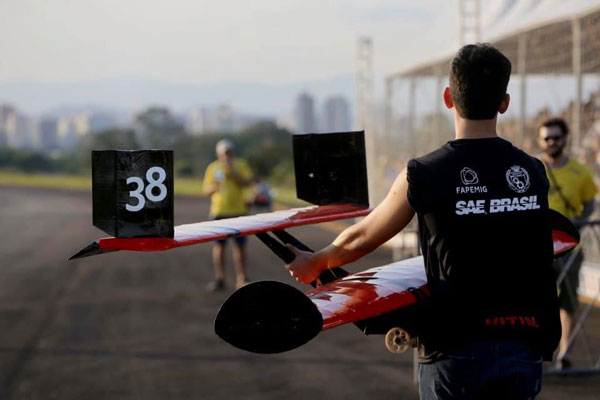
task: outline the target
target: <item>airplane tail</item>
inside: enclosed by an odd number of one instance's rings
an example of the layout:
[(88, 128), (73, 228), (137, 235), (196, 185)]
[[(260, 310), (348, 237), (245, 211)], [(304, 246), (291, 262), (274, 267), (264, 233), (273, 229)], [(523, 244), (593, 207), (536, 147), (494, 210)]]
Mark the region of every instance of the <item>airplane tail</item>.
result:
[(324, 205), (340, 203), (347, 203), (369, 207), (368, 195), (367, 173), (364, 131), (346, 132), (293, 135), (293, 147), (297, 197), (301, 199), (317, 205)]

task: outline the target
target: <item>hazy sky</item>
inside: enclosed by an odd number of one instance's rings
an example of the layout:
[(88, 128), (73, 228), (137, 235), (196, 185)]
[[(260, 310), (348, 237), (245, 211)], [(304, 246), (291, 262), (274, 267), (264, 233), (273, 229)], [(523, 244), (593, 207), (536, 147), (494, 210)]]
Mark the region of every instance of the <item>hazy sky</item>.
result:
[(445, 0), (205, 0), (0, 0), (0, 82), (29, 81), (62, 82), (115, 77), (141, 77), (180, 83), (207, 83), (225, 81), (251, 81), (271, 83), (329, 78), (354, 72), (357, 38), (362, 35), (371, 36), (374, 42), (374, 61), (377, 75), (389, 74), (418, 63), (452, 53), (457, 48), (457, 0)]

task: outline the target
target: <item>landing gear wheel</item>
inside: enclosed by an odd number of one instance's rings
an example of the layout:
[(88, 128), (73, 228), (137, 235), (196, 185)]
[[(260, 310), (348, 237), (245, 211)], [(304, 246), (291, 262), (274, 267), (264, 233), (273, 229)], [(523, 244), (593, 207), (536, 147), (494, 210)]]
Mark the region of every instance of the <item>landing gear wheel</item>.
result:
[(388, 351), (395, 354), (400, 354), (404, 353), (412, 347), (412, 338), (410, 334), (405, 330), (401, 328), (396, 327), (389, 330), (385, 337), (385, 344)]

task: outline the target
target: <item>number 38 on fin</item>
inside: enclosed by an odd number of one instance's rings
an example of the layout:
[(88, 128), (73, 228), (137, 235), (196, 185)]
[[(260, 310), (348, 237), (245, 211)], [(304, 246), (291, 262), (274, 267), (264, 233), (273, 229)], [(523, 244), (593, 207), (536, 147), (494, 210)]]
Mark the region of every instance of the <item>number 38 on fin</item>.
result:
[(92, 151), (93, 225), (101, 229), (110, 235), (120, 238), (151, 237), (174, 237), (173, 177), (173, 152), (165, 150), (142, 150), (138, 151), (120, 150)]

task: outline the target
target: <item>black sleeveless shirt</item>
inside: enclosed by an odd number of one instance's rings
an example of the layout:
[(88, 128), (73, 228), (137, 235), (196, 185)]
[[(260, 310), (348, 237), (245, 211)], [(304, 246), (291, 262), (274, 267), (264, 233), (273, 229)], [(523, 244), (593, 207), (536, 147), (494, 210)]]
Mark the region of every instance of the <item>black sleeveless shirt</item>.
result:
[(545, 358), (551, 357), (560, 337), (560, 324), (554, 275), (551, 268), (553, 248), (547, 197), (549, 186), (543, 164), (503, 139), (497, 137), (481, 139), (462, 139), (451, 141), (440, 148), (422, 157), (410, 160), (407, 167), (408, 200), (418, 217), (420, 239), (431, 296), (431, 303), (420, 333), (420, 362), (430, 362), (462, 344), (480, 340), (510, 340), (528, 343)]

